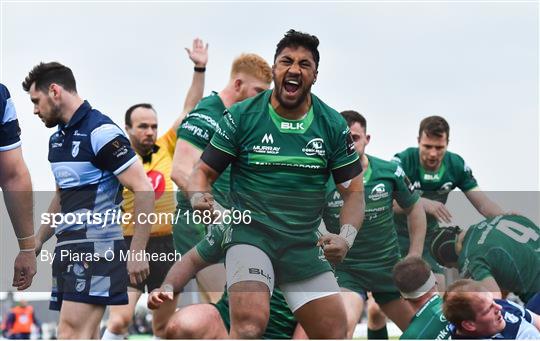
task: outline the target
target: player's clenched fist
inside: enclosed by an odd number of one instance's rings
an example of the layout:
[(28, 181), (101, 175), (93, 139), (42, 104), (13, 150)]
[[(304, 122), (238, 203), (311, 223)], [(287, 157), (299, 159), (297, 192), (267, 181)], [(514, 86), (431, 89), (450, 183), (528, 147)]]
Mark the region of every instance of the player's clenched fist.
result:
[(341, 262), (345, 257), (349, 249), (347, 242), (342, 236), (335, 234), (330, 233), (324, 235), (319, 238), (317, 245), (322, 247), (326, 258), (330, 263), (335, 264)]
[(174, 296), (173, 289), (171, 285), (165, 285), (161, 287), (153, 290), (149, 295), (147, 303), (148, 308), (154, 310), (159, 308), (161, 304), (167, 301), (172, 301)]

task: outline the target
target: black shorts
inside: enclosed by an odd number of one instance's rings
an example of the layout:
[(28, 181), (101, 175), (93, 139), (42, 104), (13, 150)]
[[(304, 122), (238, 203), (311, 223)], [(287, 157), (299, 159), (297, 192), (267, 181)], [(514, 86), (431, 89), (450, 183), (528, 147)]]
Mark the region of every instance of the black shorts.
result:
[[(173, 239), (172, 234), (166, 236), (150, 237), (146, 247), (146, 252), (151, 255), (167, 255), (170, 260), (163, 260), (149, 261), (149, 267), (150, 273), (143, 283), (135, 285), (128, 283), (128, 286), (136, 289), (144, 293), (146, 288), (148, 293), (155, 289), (160, 287), (168, 272), (174, 263), (174, 258), (175, 250), (173, 244)], [(132, 237), (125, 237), (125, 240), (128, 250), (131, 245)]]

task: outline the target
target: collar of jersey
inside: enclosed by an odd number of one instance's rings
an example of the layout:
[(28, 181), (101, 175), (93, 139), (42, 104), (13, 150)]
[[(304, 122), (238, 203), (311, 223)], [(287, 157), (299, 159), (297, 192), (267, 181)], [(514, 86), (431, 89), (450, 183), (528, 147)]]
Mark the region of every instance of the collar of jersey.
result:
[[(291, 133), (302, 134), (308, 130), (313, 121), (314, 117), (313, 104), (307, 113), (304, 118), (297, 120), (292, 120), (286, 119), (280, 116), (274, 109), (270, 103), (268, 103), (268, 108), (270, 116), (279, 131), (283, 133)], [(283, 122), (294, 124), (303, 124), (302, 129), (281, 129)]]
[[(439, 169), (439, 170), (435, 172), (431, 172), (424, 169), (424, 168), (420, 163), (420, 177), (423, 181), (432, 182), (436, 182), (440, 181), (445, 173), (446, 169), (444, 158)], [(434, 175), (438, 175), (438, 179), (428, 180), (424, 179), (426, 174)]]
[(369, 159), (369, 156), (365, 155), (368, 157), (368, 164), (367, 168), (364, 172), (363, 179), (363, 183), (366, 184), (370, 179), (372, 175), (372, 172), (371, 163)]
[(59, 128), (60, 130), (64, 130), (70, 128), (74, 126), (83, 119), (92, 108), (88, 101), (85, 100), (81, 106), (77, 109), (72, 117), (68, 123), (64, 125), (60, 123)]

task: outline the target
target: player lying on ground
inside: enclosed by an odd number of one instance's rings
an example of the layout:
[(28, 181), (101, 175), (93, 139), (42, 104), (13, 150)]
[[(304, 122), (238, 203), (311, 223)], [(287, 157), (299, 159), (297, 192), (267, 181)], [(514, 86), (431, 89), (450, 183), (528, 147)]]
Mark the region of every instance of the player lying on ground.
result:
[(480, 283), (472, 280), (460, 280), (450, 285), (443, 299), (443, 312), (448, 321), (452, 323), (450, 328), (453, 339), (540, 339), (540, 317), (532, 312), (508, 300), (494, 299), (492, 293)]

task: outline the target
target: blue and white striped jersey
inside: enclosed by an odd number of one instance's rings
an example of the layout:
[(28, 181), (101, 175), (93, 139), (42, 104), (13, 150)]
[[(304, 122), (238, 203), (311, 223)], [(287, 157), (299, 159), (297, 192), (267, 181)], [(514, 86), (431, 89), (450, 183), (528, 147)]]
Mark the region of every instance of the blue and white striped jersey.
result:
[[(540, 339), (540, 331), (533, 325), (534, 321), (530, 311), (513, 302), (507, 300), (497, 299), (494, 301), (503, 307), (501, 313), (506, 323), (505, 328), (499, 333), (492, 336), (484, 337), (478, 337), (484, 339), (507, 339), (522, 340), (531, 339), (536, 340)], [(456, 339), (461, 338), (455, 334), (455, 326), (451, 325), (452, 339)], [(472, 339), (472, 336), (466, 336), (465, 339)]]
[(15, 107), (11, 98), (9, 91), (6, 86), (0, 83), (0, 152), (17, 148), (21, 145), (20, 134), (20, 129), (16, 113)]
[(77, 110), (67, 125), (59, 124), (58, 130), (50, 137), (48, 156), (60, 195), (61, 211), (64, 215), (64, 219), (56, 228), (56, 234), (58, 238), (57, 246), (81, 242), (104, 241), (123, 239), (122, 228), (117, 218), (120, 213), (120, 205), (122, 198), (122, 187), (116, 176), (137, 161), (137, 157), (124, 133), (109, 117), (94, 109), (85, 101)]

